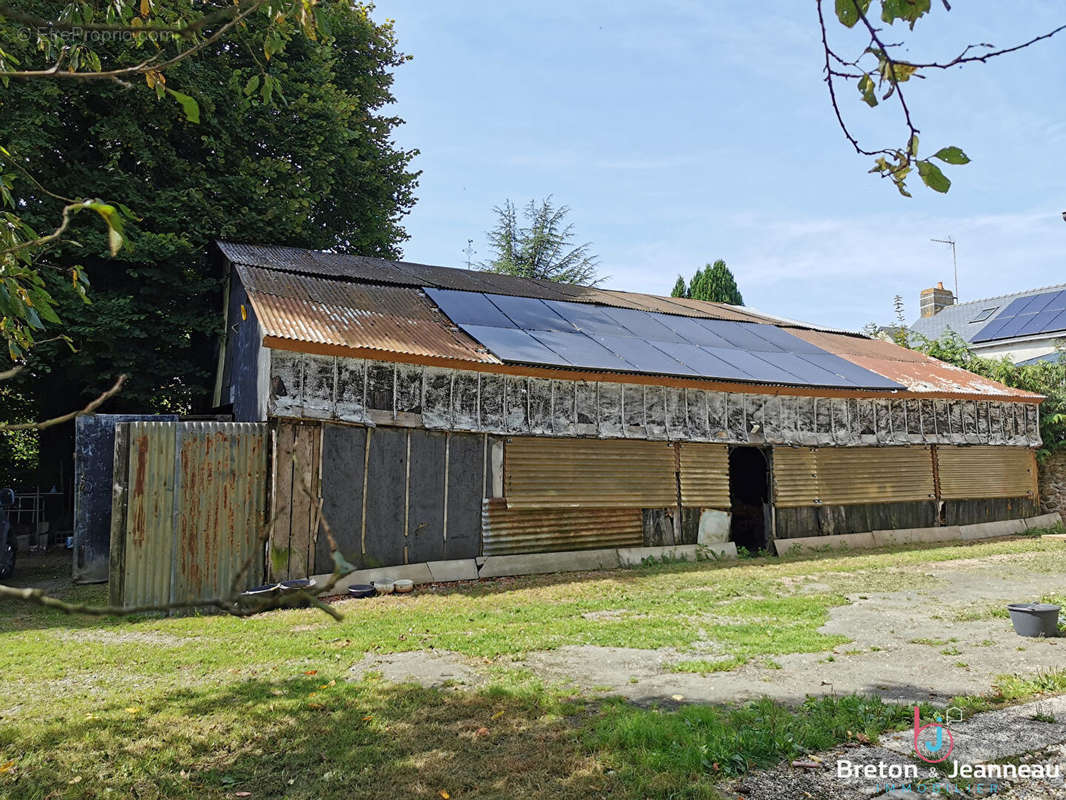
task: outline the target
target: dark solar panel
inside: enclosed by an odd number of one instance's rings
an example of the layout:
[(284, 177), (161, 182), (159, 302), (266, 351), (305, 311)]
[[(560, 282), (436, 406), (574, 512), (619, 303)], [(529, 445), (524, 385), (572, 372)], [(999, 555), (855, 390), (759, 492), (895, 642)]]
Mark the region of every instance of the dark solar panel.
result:
[(839, 385), (863, 388), (901, 388), (900, 385), (887, 378), (830, 353), (811, 354), (803, 353), (800, 357), (816, 366), (841, 376), (844, 381)]
[(1066, 310), (1066, 289), (1057, 293), (1052, 299), (1046, 308), (1049, 310)]
[(786, 330), (770, 325), (761, 324), (755, 325), (748, 323), (737, 323), (745, 324), (755, 328), (755, 331), (760, 338), (766, 339), (783, 350), (790, 353), (824, 353), (825, 351)]
[(994, 319), (983, 328), (972, 338), (972, 342), (979, 342), (1038, 334), (1066, 329), (1066, 290), (1056, 290), (1014, 300)]
[(773, 325), (675, 316), (662, 313), (533, 298), (429, 288), (427, 294), (451, 320), (503, 361), (628, 372), (702, 377), (767, 383), (874, 388), (902, 388), (898, 385), (827, 352)]
[(501, 311), (482, 293), (446, 289), (426, 288), (424, 291), (445, 314), (451, 320), (458, 325), (473, 325), (515, 328), (519, 327)]
[(1027, 314), (1023, 317), (1026, 321), (1024, 325), (1018, 330), (1016, 335), (1027, 335), (1040, 333), (1050, 329), (1049, 327), (1054, 320), (1060, 315), (1061, 310), (1050, 310), (1046, 307), (1042, 310), (1035, 314)]
[(703, 348), (711, 354), (718, 358), (731, 364), (750, 376), (750, 380), (773, 383), (807, 383), (801, 377), (760, 358), (758, 354), (739, 349)]
[(549, 331), (562, 331), (575, 332), (575, 328), (547, 305), (544, 301), (532, 298), (516, 297), (505, 295), (488, 295), (489, 299), (520, 328), (526, 330)]
[(625, 371), (632, 371), (635, 367), (586, 335), (576, 331), (572, 332), (546, 331), (536, 330), (529, 333), (546, 347), (562, 356), (566, 363), (579, 367)]
[(811, 385), (834, 386), (842, 386), (842, 376), (815, 364), (798, 354), (792, 353), (768, 353), (764, 352), (757, 354), (759, 358), (772, 364), (784, 370)]
[(758, 334), (758, 329), (764, 326), (757, 324), (716, 320), (700, 319), (700, 324), (713, 334), (725, 340), (732, 346), (746, 351), (757, 352), (761, 351), (772, 352), (784, 352), (784, 348), (772, 343)]
[(558, 353), (550, 349), (527, 332), (513, 328), (469, 325), (462, 325), (463, 330), (479, 342), (500, 359), (506, 362), (516, 362), (562, 366), (570, 366), (569, 362)]
[(687, 343), (664, 342), (655, 344), (657, 347), (688, 367), (701, 376), (711, 377), (728, 380), (753, 380), (752, 376), (731, 363), (724, 361), (698, 345)]
[(681, 337), (665, 325), (653, 313), (636, 310), (605, 307), (600, 307), (606, 316), (633, 333), (633, 336), (651, 341), (683, 341)]
[(658, 345), (667, 343), (652, 343), (631, 336), (597, 336), (597, 340), (613, 352), (642, 372), (681, 375), (699, 375), (698, 371), (673, 358)]
[(545, 301), (548, 306), (578, 329), (590, 335), (633, 336), (634, 334), (616, 321), (604, 314), (602, 307), (586, 304), (561, 301)]
[(998, 338), (999, 331), (1014, 317), (1009, 317), (1004, 319), (996, 318), (983, 327), (971, 340), (975, 342)]

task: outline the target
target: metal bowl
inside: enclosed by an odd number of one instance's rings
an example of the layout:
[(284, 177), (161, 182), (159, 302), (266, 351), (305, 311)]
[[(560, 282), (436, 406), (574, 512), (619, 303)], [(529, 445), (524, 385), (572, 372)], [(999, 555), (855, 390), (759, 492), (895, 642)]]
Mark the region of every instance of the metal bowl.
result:
[(408, 579), (399, 579), (394, 582), (394, 588), (397, 593), (408, 593), (412, 591), (414, 585), (412, 580)]
[(348, 591), (349, 596), (356, 598), (367, 598), (375, 596), (377, 593), (375, 587), (371, 584), (356, 584), (349, 586)]

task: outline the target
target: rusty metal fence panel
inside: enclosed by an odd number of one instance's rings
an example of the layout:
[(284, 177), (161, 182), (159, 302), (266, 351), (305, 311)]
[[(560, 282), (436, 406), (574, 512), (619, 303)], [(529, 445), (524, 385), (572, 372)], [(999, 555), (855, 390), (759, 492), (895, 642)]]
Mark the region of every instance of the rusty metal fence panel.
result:
[(1034, 450), (1023, 447), (957, 447), (937, 446), (937, 455), (941, 494), (944, 499), (976, 499), (1006, 497), (1037, 497), (1037, 470)]
[(267, 472), (267, 426), (259, 423), (179, 422), (156, 423), (136, 422), (119, 426), (116, 442), (115, 486), (112, 519), (110, 590), (112, 603), (128, 607), (208, 600), (225, 596), (243, 564), (251, 562), (238, 588), (245, 589), (263, 579), (263, 549), (259, 534), (264, 521)]
[(637, 440), (563, 439), (526, 437), (507, 439), (504, 454), (505, 495), (508, 508), (522, 509), (541, 508), (648, 508), (674, 506), (677, 501), (676, 472), (674, 447), (671, 443)]

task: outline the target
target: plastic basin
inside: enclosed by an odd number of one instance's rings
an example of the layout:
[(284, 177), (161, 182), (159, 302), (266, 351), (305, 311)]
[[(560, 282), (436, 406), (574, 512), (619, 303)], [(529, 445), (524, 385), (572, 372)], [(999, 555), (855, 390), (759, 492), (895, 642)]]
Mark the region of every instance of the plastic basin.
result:
[(1008, 611), (1015, 631), (1018, 635), (1026, 637), (1053, 637), (1058, 636), (1058, 619), (1060, 607), (1056, 605), (1043, 603), (1018, 603), (1008, 605)]

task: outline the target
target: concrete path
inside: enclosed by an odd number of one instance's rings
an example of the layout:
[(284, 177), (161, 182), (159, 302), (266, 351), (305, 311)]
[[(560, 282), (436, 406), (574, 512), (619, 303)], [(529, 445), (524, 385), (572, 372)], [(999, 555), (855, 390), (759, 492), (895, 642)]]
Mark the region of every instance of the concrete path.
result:
[[(967, 721), (949, 724), (955, 747), (942, 766), (935, 768), (915, 757), (911, 729), (883, 738), (879, 745), (841, 747), (772, 769), (744, 776), (719, 787), (727, 800), (793, 800), (800, 797), (821, 800), (916, 800), (933, 796), (976, 798), (995, 796), (1004, 800), (1064, 800), (1066, 791), (1066, 697), (1056, 697), (976, 715)], [(1004, 777), (987, 764), (1007, 770), (1024, 765), (1044, 770), (1041, 777)], [(992, 777), (975, 777), (982, 765)], [(966, 768), (973, 770), (967, 778)]]

